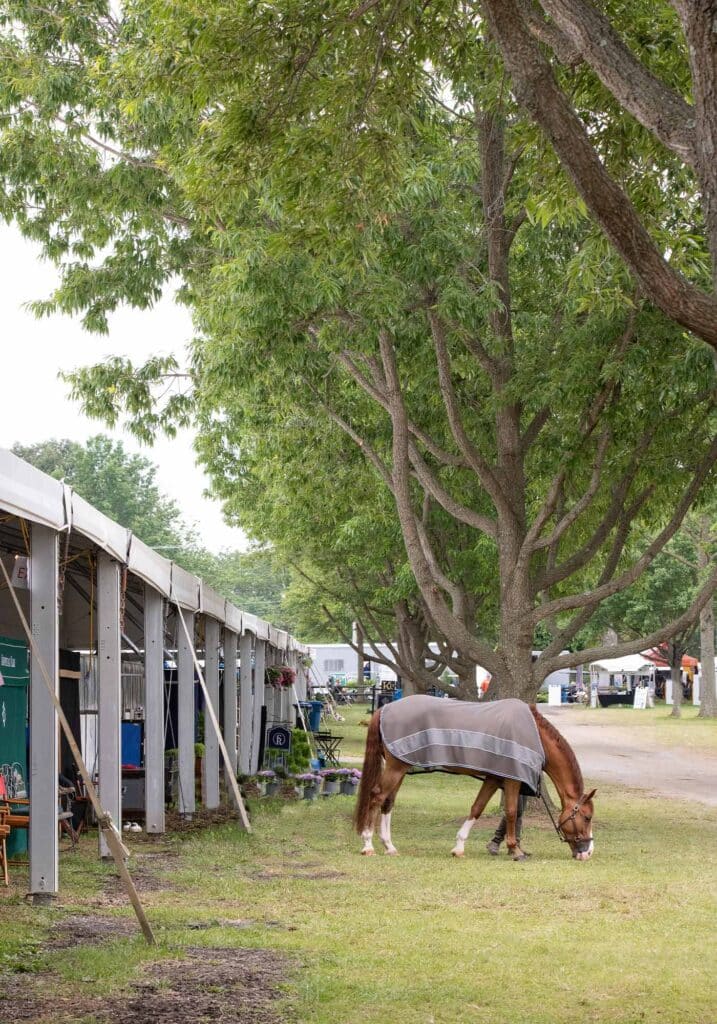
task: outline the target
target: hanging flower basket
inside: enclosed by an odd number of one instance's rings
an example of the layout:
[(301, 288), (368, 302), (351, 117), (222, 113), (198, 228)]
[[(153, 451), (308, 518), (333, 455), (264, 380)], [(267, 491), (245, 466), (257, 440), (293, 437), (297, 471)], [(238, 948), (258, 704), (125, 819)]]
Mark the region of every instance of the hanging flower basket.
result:
[(276, 666), (268, 666), (265, 670), (265, 684), (276, 689), (289, 689), (294, 685), (296, 678), (296, 673), (291, 667), (278, 665)]

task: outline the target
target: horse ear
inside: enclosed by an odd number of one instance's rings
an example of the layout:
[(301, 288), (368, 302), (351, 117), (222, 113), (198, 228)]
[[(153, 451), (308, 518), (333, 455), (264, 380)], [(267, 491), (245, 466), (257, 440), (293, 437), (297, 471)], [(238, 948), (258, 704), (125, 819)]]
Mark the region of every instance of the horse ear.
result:
[(592, 800), (597, 790), (593, 789), (585, 798), (585, 800)]

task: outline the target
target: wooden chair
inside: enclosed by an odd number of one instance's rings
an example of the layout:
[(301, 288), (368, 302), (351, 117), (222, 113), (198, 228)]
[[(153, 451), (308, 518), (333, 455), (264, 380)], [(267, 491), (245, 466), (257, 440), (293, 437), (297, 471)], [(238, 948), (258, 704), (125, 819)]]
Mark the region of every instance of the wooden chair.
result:
[[(60, 801), (57, 818), (60, 835), (67, 834), (71, 841), (72, 850), (76, 849), (79, 833), (75, 831), (72, 821), (73, 817), (71, 806), (70, 795), (75, 790), (68, 790), (67, 794), (60, 792)], [(12, 807), (8, 803), (4, 805), (7, 810), (5, 821), (10, 829), (15, 828), (29, 829), (30, 813), (30, 800), (26, 798), (16, 798), (11, 801)]]
[(6, 842), (11, 830), (11, 828), (7, 821), (10, 813), (9, 805), (5, 804), (0, 804), (0, 866), (3, 875), (4, 885), (9, 887), (9, 881)]

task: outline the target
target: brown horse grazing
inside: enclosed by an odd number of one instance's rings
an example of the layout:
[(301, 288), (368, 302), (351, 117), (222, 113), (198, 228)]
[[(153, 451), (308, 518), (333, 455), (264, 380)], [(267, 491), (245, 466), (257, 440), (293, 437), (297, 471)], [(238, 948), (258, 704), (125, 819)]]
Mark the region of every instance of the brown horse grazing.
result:
[[(563, 807), (555, 829), (568, 845), (575, 860), (588, 860), (593, 854), (592, 816), (594, 791), (584, 793), (582, 774), (573, 750), (555, 727), (532, 706), (511, 699), (484, 705), (413, 695), (376, 710), (369, 725), (360, 787), (354, 818), (356, 829), (364, 840), (362, 855), (373, 855), (373, 833), (380, 813), (379, 835), (387, 854), (398, 853), (391, 839), (391, 812), (401, 783), (411, 767), (470, 775), (484, 780), (469, 815), (459, 831), (452, 853), (457, 857), (464, 857), (464, 846), (472, 828), (499, 787), (504, 790), (507, 849), (514, 860), (524, 860), (515, 832), (519, 794), (523, 792), (538, 792), (541, 769), (551, 778)], [(517, 739), (510, 729), (517, 719), (523, 724)], [(491, 710), (492, 724), (484, 726), (483, 711)], [(510, 725), (507, 734), (501, 724)], [(494, 767), (495, 775), (485, 767)]]

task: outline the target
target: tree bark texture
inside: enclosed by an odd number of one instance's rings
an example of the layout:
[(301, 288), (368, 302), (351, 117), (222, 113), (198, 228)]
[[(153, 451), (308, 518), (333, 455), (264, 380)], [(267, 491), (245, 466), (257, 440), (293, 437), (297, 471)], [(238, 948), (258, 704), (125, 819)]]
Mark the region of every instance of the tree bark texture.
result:
[[(590, 212), (652, 301), (666, 315), (717, 348), (717, 300), (674, 270), (654, 243), (627, 194), (605, 168), (585, 128), (556, 79), (552, 69), (531, 33), (515, 0), (484, 0), (483, 6), (492, 34), (501, 49), (519, 101), (545, 133)], [(715, 187), (715, 50), (714, 31), (715, 3), (711, 0), (678, 5), (691, 49), (695, 116), (686, 123), (696, 122), (695, 161), (707, 222), (708, 241), (715, 260), (715, 206), (717, 194)], [(605, 84), (624, 100), (631, 87), (627, 65), (616, 68), (618, 49), (625, 58), (624, 50), (614, 33), (601, 26), (596, 40), (589, 41), (589, 5), (581, 2), (551, 3), (546, 1), (544, 9), (560, 18), (559, 24), (571, 32)], [(639, 90), (632, 112), (647, 124), (648, 118), (639, 101), (647, 101), (645, 76), (633, 86)], [(676, 107), (673, 102), (667, 120), (674, 120)], [(637, 74), (634, 65), (629, 74)]]
[[(705, 604), (700, 614), (700, 651), (701, 673), (700, 704), (699, 717), (710, 718), (717, 717), (717, 687), (715, 679), (715, 642), (714, 597)], [(699, 523), (699, 532), (697, 542), (698, 567), (703, 573), (708, 568), (712, 556), (711, 551), (714, 541), (709, 516), (701, 515)]]

